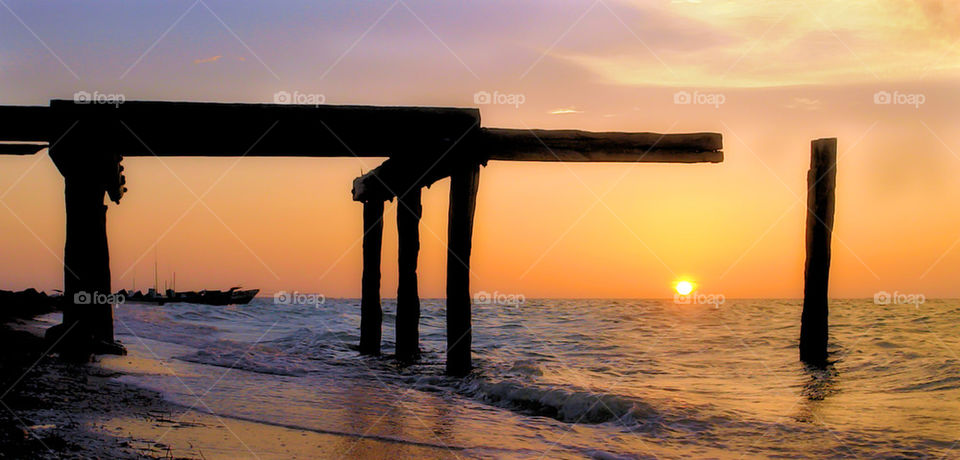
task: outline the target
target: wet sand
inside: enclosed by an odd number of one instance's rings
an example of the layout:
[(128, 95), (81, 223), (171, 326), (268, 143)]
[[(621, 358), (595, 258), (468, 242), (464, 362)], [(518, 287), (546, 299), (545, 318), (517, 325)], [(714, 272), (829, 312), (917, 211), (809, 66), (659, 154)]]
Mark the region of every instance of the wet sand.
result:
[(163, 363), (129, 356), (103, 358), (99, 363), (75, 364), (59, 361), (55, 355), (47, 355), (41, 336), (46, 323), (21, 320), (0, 329), (0, 345), (5, 350), (0, 365), (0, 387), (5, 394), (0, 401), (0, 458), (193, 458), (202, 459), (225, 458), (392, 458), (412, 456), (419, 458), (454, 458), (459, 454), (433, 446), (394, 442), (383, 439), (290, 429), (285, 427), (228, 418), (182, 407), (165, 401), (159, 393), (122, 382), (117, 368), (148, 372), (162, 372)]

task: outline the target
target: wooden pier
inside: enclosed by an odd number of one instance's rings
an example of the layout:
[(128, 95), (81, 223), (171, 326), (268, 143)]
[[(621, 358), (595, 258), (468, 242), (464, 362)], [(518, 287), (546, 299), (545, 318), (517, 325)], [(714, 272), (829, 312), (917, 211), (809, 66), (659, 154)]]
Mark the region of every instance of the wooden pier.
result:
[[(451, 178), (448, 220), (446, 291), (447, 303), (447, 373), (460, 376), (471, 370), (471, 319), (470, 266), (474, 217), (481, 169), (489, 160), (520, 161), (722, 163), (722, 139), (719, 133), (669, 134), (482, 128), (479, 110), (467, 108), (279, 105), (136, 101), (113, 105), (56, 100), (43, 107), (1, 106), (0, 154), (33, 154), (49, 146), (49, 154), (65, 179), (67, 230), (64, 256), (65, 298), (71, 301), (77, 291), (111, 293), (104, 193), (118, 204), (126, 189), (121, 162), (124, 156), (219, 156), (388, 157), (381, 165), (353, 181), (353, 199), (363, 204), (363, 257), (360, 352), (380, 354), (382, 312), (380, 294), (383, 202), (398, 199), (397, 229), (399, 237), (397, 311), (397, 358), (408, 361), (418, 359), (420, 310), (417, 274), (422, 188), (444, 178)], [(77, 329), (64, 343), (95, 352), (121, 352), (113, 337), (112, 305), (66, 305), (63, 324), (52, 329), (54, 335)]]

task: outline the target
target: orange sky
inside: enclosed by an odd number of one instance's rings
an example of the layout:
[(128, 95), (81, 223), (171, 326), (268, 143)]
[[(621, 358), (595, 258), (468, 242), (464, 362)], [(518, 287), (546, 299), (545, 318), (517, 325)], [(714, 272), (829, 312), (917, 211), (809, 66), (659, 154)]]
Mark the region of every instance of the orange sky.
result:
[[(490, 163), (482, 172), (475, 229), (472, 289), (537, 297), (667, 297), (679, 276), (696, 280), (701, 291), (735, 297), (799, 297), (802, 291), (805, 184), (811, 138), (838, 137), (840, 150), (831, 294), (868, 297), (880, 290), (923, 293), (928, 297), (959, 296), (960, 240), (960, 134), (957, 129), (960, 10), (951, 2), (736, 2), (703, 0), (663, 2), (504, 3), (431, 7), (432, 3), (370, 3), (359, 7), (291, 5), (288, 9), (210, 4), (210, 10), (148, 2), (144, 10), (81, 10), (53, 14), (26, 3), (10, 3), (22, 22), (0, 10), (0, 104), (39, 104), (80, 91), (123, 94), (129, 99), (271, 102), (277, 90), (325, 95), (326, 103), (471, 106), (477, 90), (524, 95), (523, 105), (481, 105), (483, 126), (672, 132), (715, 131), (724, 134), (726, 161), (716, 165)], [(124, 160), (130, 190), (120, 206), (110, 205), (108, 225), (115, 288), (152, 285), (155, 244), (162, 278), (176, 270), (179, 289), (223, 288), (238, 284), (270, 291), (297, 290), (335, 296), (359, 296), (361, 205), (350, 200), (351, 179), (380, 163), (378, 159), (179, 159), (133, 158)], [(63, 222), (62, 179), (45, 153), (31, 158), (0, 157), (0, 289), (62, 287)], [(447, 181), (425, 191), (420, 271), (422, 297), (444, 295)], [(386, 214), (383, 293), (390, 298), (396, 290), (396, 217), (391, 204)], [(674, 104), (677, 91), (724, 96), (721, 106)], [(875, 105), (874, 94), (923, 95), (923, 105)], [(58, 29), (58, 14), (75, 14), (89, 22)]]

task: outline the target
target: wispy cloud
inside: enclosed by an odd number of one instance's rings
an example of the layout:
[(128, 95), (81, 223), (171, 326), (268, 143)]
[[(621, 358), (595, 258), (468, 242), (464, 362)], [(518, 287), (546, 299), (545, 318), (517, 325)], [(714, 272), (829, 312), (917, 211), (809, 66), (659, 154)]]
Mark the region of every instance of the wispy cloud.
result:
[(197, 59), (193, 61), (195, 65), (196, 64), (201, 64), (206, 63), (215, 62), (222, 58), (224, 56), (220, 55), (210, 57), (201, 59)]
[(786, 108), (812, 111), (819, 110), (822, 105), (820, 99), (813, 99), (802, 97), (794, 97), (789, 103), (785, 105)]
[(573, 107), (568, 107), (566, 108), (558, 108), (547, 112), (552, 115), (575, 114), (579, 114), (584, 112)]
[[(946, 78), (960, 76), (960, 46), (955, 46), (960, 35), (960, 3), (955, 0), (876, 0), (872, 2), (839, 2), (831, 0), (752, 0), (704, 2), (674, 1), (654, 7), (648, 3), (628, 0), (615, 10), (657, 56), (637, 41), (621, 40), (617, 44), (594, 39), (576, 44), (576, 36), (550, 51), (550, 57), (576, 65), (591, 72), (606, 83), (635, 86), (652, 85), (718, 87), (753, 87), (872, 82), (915, 78), (918, 70), (930, 68)], [(603, 22), (598, 14), (594, 27), (601, 27)], [(667, 70), (659, 61), (670, 65)]]

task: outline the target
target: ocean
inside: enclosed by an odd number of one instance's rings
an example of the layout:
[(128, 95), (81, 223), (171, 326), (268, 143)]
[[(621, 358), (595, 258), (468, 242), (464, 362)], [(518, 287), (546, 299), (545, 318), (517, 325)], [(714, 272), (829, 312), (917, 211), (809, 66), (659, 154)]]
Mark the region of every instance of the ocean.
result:
[(444, 377), (445, 322), (443, 300), (422, 300), (421, 330), (422, 362), (405, 368), (393, 361), (395, 302), (384, 300), (383, 357), (359, 356), (359, 299), (325, 299), (309, 305), (276, 304), (273, 298), (257, 298), (247, 306), (121, 304), (116, 311), (116, 332), (133, 356), (161, 360), (167, 372), (133, 372), (121, 377), (124, 381), (159, 391), (174, 404), (223, 417), (301, 430), (448, 449), (451, 458), (523, 458), (960, 457), (960, 334), (960, 301), (930, 300), (918, 305), (876, 305), (872, 299), (831, 301), (831, 349), (833, 366), (810, 370), (798, 361), (800, 300), (728, 300), (721, 305), (679, 304), (669, 300), (526, 300), (508, 305), (473, 306), (474, 372), (465, 378)]

